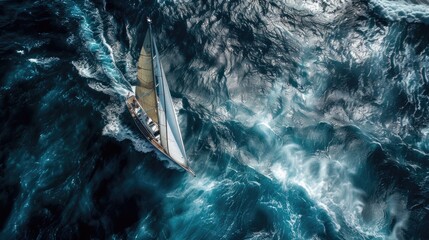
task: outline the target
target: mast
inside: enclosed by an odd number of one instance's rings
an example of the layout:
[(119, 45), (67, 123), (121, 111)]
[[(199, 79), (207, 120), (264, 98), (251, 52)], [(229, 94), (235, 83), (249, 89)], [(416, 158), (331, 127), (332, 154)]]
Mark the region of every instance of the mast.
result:
[(159, 58), (159, 54), (157, 50), (155, 39), (152, 33), (152, 21), (148, 18), (149, 27), (148, 31), (150, 34), (150, 47), (152, 54), (152, 59), (151, 57), (152, 65), (153, 79), (153, 83), (155, 87), (156, 97), (156, 103), (158, 124), (160, 132), (160, 144), (168, 154), (171, 154), (168, 142), (168, 125), (165, 107), (164, 92), (162, 91), (163, 87), (162, 88), (163, 83), (162, 79), (161, 68)]
[[(154, 58), (153, 54), (151, 56), (151, 60), (152, 76), (153, 83), (155, 87), (154, 91), (155, 93), (156, 99), (158, 102), (158, 95), (156, 91), (157, 86), (156, 82), (156, 78), (155, 73), (153, 70), (154, 69), (153, 58)], [(150, 41), (150, 46), (151, 54), (152, 52), (153, 53), (153, 49), (152, 34), (152, 20), (148, 17), (147, 16), (147, 21), (149, 25), (149, 29)]]
[[(159, 101), (158, 91), (157, 91), (159, 84), (157, 81), (156, 75), (154, 69), (154, 61), (153, 63), (154, 58), (158, 58), (158, 54), (156, 51), (155, 54), (152, 54), (151, 61), (152, 73), (153, 79), (153, 83), (155, 87), (154, 91), (155, 93), (156, 102), (158, 103)], [(156, 47), (155, 43), (153, 39), (152, 28), (152, 20), (148, 17), (147, 16), (147, 21), (149, 25), (150, 41), (150, 45), (151, 53), (154, 53), (153, 48), (154, 50), (154, 45), (156, 49)], [(159, 104), (156, 104), (156, 105), (158, 120), (162, 118), (160, 109), (159, 108)], [(158, 124), (161, 125), (161, 121), (157, 121)], [(168, 145), (166, 149), (168, 150)]]
[[(163, 129), (164, 131), (163, 135), (165, 135), (164, 141), (161, 137), (161, 143), (167, 152), (170, 154), (168, 134), (168, 123), (167, 114), (166, 107), (167, 109), (166, 100), (166, 93), (164, 90), (164, 86), (165, 84), (164, 79), (164, 75), (162, 70), (162, 66), (159, 58), (159, 54), (157, 49), (156, 42), (155, 38), (151, 34), (152, 38), (152, 41), (151, 41), (154, 52), (154, 58), (156, 65), (156, 70), (155, 70), (158, 74), (158, 78), (156, 78), (157, 82), (156, 85), (158, 92), (159, 95), (158, 102), (161, 101), (163, 102), (158, 105), (158, 109), (160, 105), (162, 110), (164, 113), (162, 117), (162, 113), (160, 110), (158, 115), (159, 119), (163, 118), (165, 125)], [(161, 120), (160, 123), (162, 122)]]

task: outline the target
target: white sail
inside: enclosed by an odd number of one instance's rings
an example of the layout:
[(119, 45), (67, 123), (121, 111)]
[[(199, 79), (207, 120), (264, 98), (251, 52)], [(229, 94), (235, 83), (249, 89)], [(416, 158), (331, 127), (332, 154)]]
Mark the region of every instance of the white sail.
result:
[(160, 62), (158, 51), (156, 45), (154, 37), (153, 39), (154, 55), (154, 60), (155, 76), (157, 80), (158, 100), (158, 115), (160, 128), (161, 140), (161, 144), (166, 150), (169, 154), (173, 158), (182, 165), (187, 166), (187, 159), (186, 154), (183, 143), (181, 134), (175, 112), (173, 103), (163, 68)]
[(171, 129), (172, 130), (168, 132), (168, 137), (169, 139), (174, 138), (174, 139), (177, 143), (177, 145), (183, 156), (186, 158), (186, 154), (181, 134), (179, 126), (174, 108), (173, 102), (171, 96), (168, 85), (166, 81), (165, 74), (162, 66), (161, 64), (161, 69), (162, 79), (164, 83), (163, 85), (164, 89), (166, 106), (165, 107), (168, 125), (169, 125)]

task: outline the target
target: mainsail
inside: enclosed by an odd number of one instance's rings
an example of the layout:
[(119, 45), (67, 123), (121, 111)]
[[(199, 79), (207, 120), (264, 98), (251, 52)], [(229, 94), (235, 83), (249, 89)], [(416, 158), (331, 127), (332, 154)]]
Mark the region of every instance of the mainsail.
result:
[(154, 122), (158, 123), (157, 103), (154, 80), (153, 77), (153, 71), (151, 37), (151, 29), (148, 29), (144, 41), (143, 46), (141, 50), (139, 59), (138, 64), (138, 68), (137, 75), (139, 82), (136, 87), (135, 94), (138, 101), (142, 107), (148, 115)]

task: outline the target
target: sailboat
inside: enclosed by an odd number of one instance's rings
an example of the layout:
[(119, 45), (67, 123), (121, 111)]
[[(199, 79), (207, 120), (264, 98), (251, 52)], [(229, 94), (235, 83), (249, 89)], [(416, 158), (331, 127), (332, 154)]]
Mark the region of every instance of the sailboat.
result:
[(147, 31), (140, 54), (138, 62), (137, 71), (138, 84), (133, 89), (133, 94), (129, 94), (126, 100), (127, 107), (135, 123), (140, 131), (151, 144), (165, 156), (194, 176), (196, 175), (189, 166), (188, 160), (184, 146), (173, 103), (162, 65), (161, 65), (159, 53), (156, 44), (156, 40), (152, 33), (151, 21), (148, 17), (149, 28)]

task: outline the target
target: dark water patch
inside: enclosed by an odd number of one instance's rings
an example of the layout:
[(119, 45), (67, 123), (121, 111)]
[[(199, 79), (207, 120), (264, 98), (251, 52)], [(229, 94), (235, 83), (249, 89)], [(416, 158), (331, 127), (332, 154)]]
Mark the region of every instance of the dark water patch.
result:
[[(194, 59), (197, 53), (203, 52), (203, 42), (197, 44), (196, 38), (194, 36), (193, 32), (188, 32), (188, 28), (185, 19), (179, 19), (172, 23), (170, 30), (166, 34), (167, 38), (173, 40), (178, 43), (177, 45), (180, 51), (183, 55), (185, 57), (185, 61), (188, 62), (193, 59)], [(192, 45), (194, 47), (188, 47)]]
[(1, 166), (0, 171), (0, 179), (1, 183), (0, 188), (0, 203), (3, 207), (0, 211), (0, 228), (3, 229), (9, 217), (12, 212), (14, 201), (18, 195), (18, 194), (20, 190), (18, 181), (20, 180), (16, 179), (6, 178), (6, 170), (4, 166), (6, 162), (5, 159), (2, 159), (0, 165)]
[(429, 36), (426, 34), (420, 34), (429, 30), (429, 26), (427, 24), (415, 23), (417, 24), (412, 24), (407, 27), (407, 33), (408, 37), (405, 40), (406, 43), (412, 46), (414, 46), (414, 50), (415, 50), (417, 55), (427, 54), (428, 49), (427, 48), (429, 41)]

